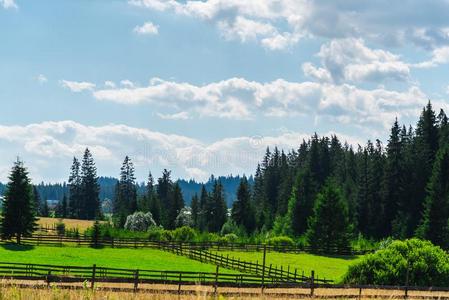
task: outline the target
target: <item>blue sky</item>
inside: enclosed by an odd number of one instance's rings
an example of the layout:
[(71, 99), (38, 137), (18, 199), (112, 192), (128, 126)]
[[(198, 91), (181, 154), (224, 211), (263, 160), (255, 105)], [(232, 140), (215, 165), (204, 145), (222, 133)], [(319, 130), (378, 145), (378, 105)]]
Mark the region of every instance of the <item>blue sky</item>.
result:
[(163, 167), (172, 169), (175, 177), (205, 179), (211, 174), (252, 173), (266, 146), (278, 146), (286, 150), (298, 147), (301, 140), (315, 132), (321, 135), (337, 134), (351, 144), (365, 143), (367, 139), (381, 138), (385, 142), (388, 136), (388, 129), (396, 116), (404, 124), (414, 124), (422, 106), (431, 98), (435, 107), (447, 109), (449, 94), (449, 1), (372, 1), (250, 0), (246, 1), (226, 0), (181, 1), (169, 0), (60, 1), (0, 0), (0, 180), (4, 180), (16, 155), (24, 159), (35, 181), (61, 181), (66, 179), (72, 156), (80, 156), (85, 146), (92, 149), (101, 175), (116, 176), (124, 156), (129, 154), (135, 163), (139, 179), (143, 180), (150, 169), (157, 177)]

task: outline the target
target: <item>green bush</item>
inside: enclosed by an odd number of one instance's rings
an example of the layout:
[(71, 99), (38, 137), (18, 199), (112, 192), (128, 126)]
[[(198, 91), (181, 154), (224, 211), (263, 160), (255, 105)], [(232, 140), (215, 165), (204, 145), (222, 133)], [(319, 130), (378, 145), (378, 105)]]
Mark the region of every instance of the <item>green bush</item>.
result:
[(225, 239), (227, 243), (234, 243), (238, 242), (239, 238), (236, 234), (232, 233), (231, 233), (224, 235), (224, 239)]
[(168, 241), (172, 241), (174, 240), (174, 236), (172, 231), (166, 230), (162, 230), (160, 238), (160, 241), (166, 242)]
[(56, 229), (57, 235), (62, 236), (66, 235), (65, 234), (66, 229), (65, 225), (62, 221), (58, 221), (60, 222), (56, 223)]
[(285, 236), (276, 236), (278, 237), (273, 237), (267, 240), (267, 244), (274, 246), (277, 249), (281, 249), (287, 247), (291, 247), (295, 244), (292, 238)]
[(449, 286), (449, 256), (440, 247), (436, 246), (429, 242), (416, 239), (412, 239), (404, 241), (395, 241), (383, 249), (377, 251), (376, 253), (367, 255), (359, 262), (349, 267), (347, 272), (344, 277), (343, 282), (351, 284), (399, 285), (405, 285), (408, 268), (409, 278), (409, 285), (418, 286)]
[(173, 231), (173, 236), (175, 241), (191, 242), (195, 240), (196, 236), (197, 235), (195, 230), (190, 227), (186, 226), (185, 226), (178, 228)]

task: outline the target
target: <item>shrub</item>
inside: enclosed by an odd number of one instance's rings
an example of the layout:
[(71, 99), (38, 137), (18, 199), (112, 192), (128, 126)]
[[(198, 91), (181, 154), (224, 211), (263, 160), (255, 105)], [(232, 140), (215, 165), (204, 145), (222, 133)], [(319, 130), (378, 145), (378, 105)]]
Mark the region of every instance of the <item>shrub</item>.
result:
[(224, 240), (225, 239), (227, 243), (236, 243), (238, 240), (239, 239), (237, 235), (233, 233), (229, 233), (224, 236)]
[(401, 285), (405, 284), (408, 268), (409, 278), (409, 285), (420, 286), (449, 286), (449, 256), (439, 247), (434, 245), (430, 242), (417, 239), (411, 239), (404, 241), (395, 241), (383, 249), (377, 251), (376, 253), (367, 255), (359, 262), (349, 267), (347, 272), (344, 277), (343, 282), (351, 284)]
[(153, 241), (161, 241), (162, 231), (163, 233), (163, 228), (156, 226), (151, 226), (148, 230), (148, 240)]
[(275, 247), (275, 249), (281, 249), (294, 246), (294, 242), (292, 238), (285, 236), (279, 236), (275, 237), (269, 238), (266, 243)]
[(56, 229), (57, 235), (62, 236), (66, 235), (65, 234), (65, 225), (60, 219), (60, 222), (59, 220), (57, 224), (56, 222)]
[(140, 212), (136, 212), (133, 214), (128, 216), (124, 225), (125, 229), (133, 231), (147, 231), (150, 226), (155, 226), (156, 224), (150, 212), (146, 213)]
[(221, 235), (224, 235), (238, 232), (239, 229), (235, 222), (231, 219), (228, 219), (226, 223), (223, 224), (221, 231)]
[(196, 231), (190, 227), (186, 226), (184, 226), (174, 230), (173, 233), (174, 240), (179, 241), (187, 242), (192, 241), (196, 238)]
[(186, 226), (191, 227), (194, 225), (193, 222), (192, 216), (191, 209), (187, 207), (185, 207), (181, 209), (177, 217), (176, 216), (175, 224), (177, 227), (181, 227)]
[(172, 231), (166, 230), (162, 230), (160, 238), (160, 241), (172, 241), (174, 240), (174, 236)]

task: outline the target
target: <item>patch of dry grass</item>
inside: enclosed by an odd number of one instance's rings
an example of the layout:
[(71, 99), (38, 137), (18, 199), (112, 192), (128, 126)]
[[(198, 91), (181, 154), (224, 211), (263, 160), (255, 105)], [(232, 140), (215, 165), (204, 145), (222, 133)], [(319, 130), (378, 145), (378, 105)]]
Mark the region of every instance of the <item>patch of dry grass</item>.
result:
[(87, 220), (69, 219), (47, 218), (43, 217), (38, 219), (38, 225), (40, 226), (53, 228), (57, 222), (58, 223), (61, 220), (65, 225), (66, 230), (67, 229), (74, 229), (79, 228), (77, 229), (81, 232), (80, 233), (84, 232), (87, 228), (92, 227), (94, 223), (94, 221)]
[[(362, 290), (361, 296), (358, 289), (316, 289), (314, 297), (309, 297), (310, 289), (266, 289), (262, 295), (260, 289), (252, 288), (218, 288), (218, 297), (214, 297), (213, 291), (213, 287), (197, 286), (181, 286), (181, 294), (178, 294), (178, 286), (174, 285), (142, 285), (140, 290), (136, 293), (132, 293), (132, 285), (128, 284), (102, 284), (96, 285), (96, 289), (92, 290), (88, 288), (89, 284), (76, 284), (77, 289), (69, 286), (53, 285), (48, 289), (44, 282), (15, 282), (15, 283), (3, 280), (0, 285), (0, 299), (10, 299), (17, 300), (28, 299), (32, 300), (65, 299), (69, 300), (80, 299), (92, 300), (97, 299), (113, 300), (117, 299), (129, 299), (140, 300), (144, 299), (167, 300), (195, 300), (218, 299), (222, 300), (251, 299), (264, 299), (268, 300), (293, 299), (374, 299), (404, 299), (404, 291), (400, 290), (392, 290), (372, 289)], [(409, 299), (449, 299), (449, 292), (415, 291), (409, 291)]]

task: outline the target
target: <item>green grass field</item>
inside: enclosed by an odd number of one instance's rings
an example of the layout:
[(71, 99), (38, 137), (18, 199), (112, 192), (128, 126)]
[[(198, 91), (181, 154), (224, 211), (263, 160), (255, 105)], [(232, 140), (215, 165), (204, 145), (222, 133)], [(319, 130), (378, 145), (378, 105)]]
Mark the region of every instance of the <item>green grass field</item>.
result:
[[(163, 251), (152, 249), (126, 249), (110, 248), (96, 249), (84, 247), (71, 247), (19, 246), (12, 244), (0, 244), (0, 262), (7, 262), (45, 264), (75, 266), (90, 266), (94, 264), (100, 267), (113, 267), (120, 268), (179, 271), (215, 272), (215, 266), (208, 264), (204, 264), (187, 258)], [(235, 273), (237, 272), (223, 269), (219, 272), (230, 272)]]
[[(268, 267), (271, 263), (273, 267), (277, 266), (282, 266), (285, 270), (290, 264), (290, 270), (294, 272), (294, 269), (297, 268), (300, 275), (303, 270), (305, 275), (310, 276), (312, 270), (314, 270), (316, 275), (320, 278), (324, 278), (333, 280), (338, 283), (347, 270), (349, 265), (359, 260), (361, 257), (353, 256), (323, 256), (308, 254), (292, 254), (272, 252), (268, 251), (266, 261)], [(229, 255), (229, 257), (239, 258), (243, 260), (262, 263), (263, 259), (263, 253), (259, 252), (238, 252), (235, 251), (231, 252), (219, 252), (219, 254)]]

